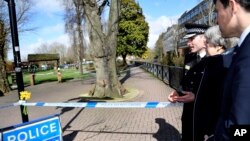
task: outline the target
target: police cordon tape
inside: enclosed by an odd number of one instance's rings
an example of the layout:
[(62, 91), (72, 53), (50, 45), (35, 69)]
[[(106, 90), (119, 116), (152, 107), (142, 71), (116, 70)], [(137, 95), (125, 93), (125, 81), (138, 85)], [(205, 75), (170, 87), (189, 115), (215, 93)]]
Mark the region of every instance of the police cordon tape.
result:
[(183, 105), (179, 103), (163, 102), (84, 102), (72, 103), (74, 102), (68, 103), (55, 103), (39, 102), (29, 103), (31, 102), (22, 101), (20, 100), (19, 102), (11, 104), (8, 105), (8, 107), (5, 105), (0, 107), (0, 109), (7, 108), (13, 106), (23, 105), (24, 106), (29, 106), (48, 107), (73, 107), (90, 108), (163, 108), (170, 107), (179, 106)]
[(163, 108), (167, 107), (180, 105), (181, 104), (166, 102), (89, 102), (71, 103), (50, 103), (40, 102), (32, 103), (28, 103), (24, 101), (19, 101), (20, 105), (27, 106), (42, 106), (48, 107), (46, 106), (61, 107), (74, 107), (91, 108)]
[(10, 108), (11, 107), (20, 105), (20, 103), (18, 102), (14, 103), (11, 103), (3, 105), (0, 106), (0, 111), (1, 109)]

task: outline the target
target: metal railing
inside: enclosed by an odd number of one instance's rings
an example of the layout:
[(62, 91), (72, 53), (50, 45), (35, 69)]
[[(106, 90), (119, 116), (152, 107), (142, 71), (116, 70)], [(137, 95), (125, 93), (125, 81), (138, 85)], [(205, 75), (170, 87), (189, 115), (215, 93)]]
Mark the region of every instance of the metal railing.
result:
[(177, 89), (179, 87), (183, 74), (183, 68), (181, 67), (171, 66), (163, 65), (155, 63), (143, 62), (136, 61), (133, 63), (137, 66), (142, 65), (142, 68), (147, 71), (154, 75), (156, 77), (161, 80), (166, 84), (170, 86), (175, 89)]

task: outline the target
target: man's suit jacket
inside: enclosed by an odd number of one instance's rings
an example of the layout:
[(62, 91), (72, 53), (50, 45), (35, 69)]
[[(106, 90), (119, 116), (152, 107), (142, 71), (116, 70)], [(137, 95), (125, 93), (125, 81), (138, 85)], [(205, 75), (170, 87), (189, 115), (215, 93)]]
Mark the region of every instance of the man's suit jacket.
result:
[(215, 135), (215, 137), (214, 135), (216, 141), (226, 141), (230, 139), (229, 130), (231, 125), (236, 125), (249, 124), (250, 126), (250, 33), (249, 33), (239, 48), (235, 49), (235, 54), (233, 57), (232, 62), (227, 75), (224, 87), (222, 104), (221, 115), (216, 128)]

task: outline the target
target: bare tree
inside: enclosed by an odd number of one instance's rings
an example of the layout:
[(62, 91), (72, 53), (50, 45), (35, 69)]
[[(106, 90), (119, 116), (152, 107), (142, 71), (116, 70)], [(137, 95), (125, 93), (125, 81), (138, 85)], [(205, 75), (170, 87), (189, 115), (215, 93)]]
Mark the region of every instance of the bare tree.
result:
[[(200, 6), (201, 15), (203, 18), (203, 23), (208, 25), (212, 26), (216, 24), (215, 22), (216, 22), (214, 13), (215, 7), (214, 3), (213, 5), (213, 0), (200, 0), (201, 2), (203, 1), (206, 6), (206, 9), (204, 6)], [(206, 16), (207, 18), (207, 19), (205, 18)]]
[(207, 24), (211, 26), (215, 25), (216, 24), (215, 9), (215, 5), (213, 4), (213, 0), (208, 0), (207, 4), (208, 8), (208, 23)]
[(83, 29), (82, 31), (83, 23), (83, 10), (82, 1), (80, 0), (64, 0), (65, 10), (65, 23), (66, 31), (71, 37), (72, 42), (74, 47), (75, 45), (77, 52), (80, 73), (83, 74), (83, 70), (82, 65), (84, 50), (84, 46)]
[(70, 46), (72, 47), (68, 47), (66, 53), (66, 61), (71, 63), (75, 62), (75, 58), (76, 50), (75, 51), (74, 46)]
[(34, 50), (34, 53), (39, 54), (49, 53), (50, 52), (49, 45), (49, 44), (45, 42), (46, 43), (43, 43)]
[[(6, 65), (7, 51), (10, 40), (10, 33), (11, 33), (9, 21), (9, 16), (7, 4), (4, 0), (0, 1), (0, 90), (2, 93), (6, 93), (10, 91), (9, 83), (8, 82), (7, 78)], [(31, 28), (25, 28), (24, 25), (27, 25), (29, 18), (28, 19), (29, 15), (30, 6), (29, 1), (25, 0), (18, 0), (16, 3), (17, 19), (17, 23), (19, 31), (20, 32), (32, 30)]]
[(67, 51), (67, 47), (66, 46), (62, 44), (57, 42), (54, 42), (50, 44), (46, 43), (41, 44), (41, 45), (34, 50), (35, 53), (40, 54), (45, 54), (56, 53), (60, 55), (60, 64), (62, 64), (67, 61), (66, 58)]
[(50, 47), (50, 53), (58, 53), (60, 56), (60, 64), (62, 64), (66, 62), (66, 57), (67, 47), (64, 45), (60, 43), (55, 42), (51, 44)]
[[(118, 24), (120, 8), (120, 0), (110, 0), (110, 2), (107, 0), (98, 0), (100, 1), (92, 0), (82, 0), (84, 9), (84, 14), (87, 24), (90, 43), (90, 51), (91, 55), (94, 60), (96, 72), (96, 83), (92, 91), (90, 91), (90, 95), (97, 97), (122, 97), (125, 92), (124, 88), (119, 81), (117, 76), (116, 67), (116, 52), (117, 44)], [(110, 5), (108, 23), (108, 27), (106, 32), (104, 32), (103, 27), (101, 20), (101, 14), (105, 6)]]

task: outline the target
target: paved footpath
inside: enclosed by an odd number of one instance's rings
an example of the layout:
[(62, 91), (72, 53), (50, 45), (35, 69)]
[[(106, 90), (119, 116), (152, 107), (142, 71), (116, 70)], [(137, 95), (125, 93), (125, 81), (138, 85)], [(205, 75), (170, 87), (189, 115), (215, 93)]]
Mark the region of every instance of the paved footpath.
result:
[[(63, 137), (65, 141), (72, 141), (70, 140), (79, 141), (180, 141), (181, 123), (180, 119), (182, 111), (182, 106), (173, 107), (152, 109), (134, 108), (135, 109), (128, 108), (98, 108), (94, 109), (74, 108), (42, 107), (28, 107), (29, 119), (31, 120), (58, 113), (60, 113), (61, 122), (63, 133)], [(76, 102), (80, 101), (79, 96), (81, 94), (87, 93), (91, 88), (95, 80), (84, 80), (86, 81), (78, 80), (70, 81), (62, 83), (57, 83), (55, 82), (26, 87), (26, 90), (31, 91), (32, 95), (30, 102), (36, 102), (40, 101), (47, 102)], [(167, 102), (167, 96), (172, 90), (171, 88), (150, 74), (139, 68), (132, 68), (131, 71), (130, 76), (124, 83), (125, 86), (131, 88), (139, 90), (139, 94), (136, 98), (129, 100), (136, 102), (145, 102), (152, 101)], [(20, 107), (12, 107), (10, 108), (0, 110), (0, 128), (20, 123), (21, 123)], [(0, 104), (14, 102), (18, 99), (17, 95), (17, 91), (13, 91), (8, 95), (0, 98)]]

